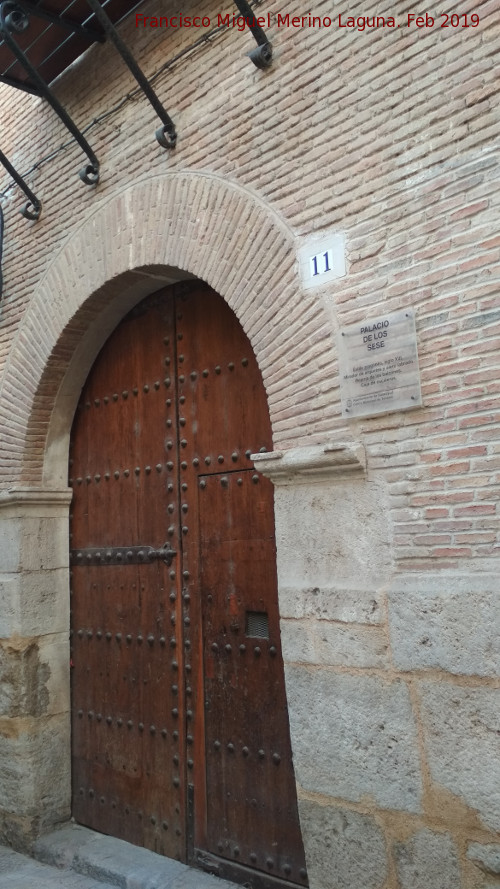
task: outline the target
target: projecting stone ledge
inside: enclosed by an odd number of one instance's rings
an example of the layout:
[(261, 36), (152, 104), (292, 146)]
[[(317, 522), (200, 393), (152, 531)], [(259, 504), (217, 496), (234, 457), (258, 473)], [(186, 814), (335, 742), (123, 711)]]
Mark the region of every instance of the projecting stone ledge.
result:
[(296, 448), (284, 451), (253, 454), (251, 458), (257, 470), (270, 479), (276, 485), (283, 484), (325, 480), (340, 475), (366, 471), (366, 456), (364, 446), (359, 443), (333, 443), (324, 445)]

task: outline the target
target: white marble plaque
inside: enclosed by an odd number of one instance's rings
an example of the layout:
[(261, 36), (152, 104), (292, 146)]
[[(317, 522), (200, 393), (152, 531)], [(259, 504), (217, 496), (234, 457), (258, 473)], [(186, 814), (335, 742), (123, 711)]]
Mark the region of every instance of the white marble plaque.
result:
[(367, 315), (362, 321), (340, 329), (338, 341), (342, 415), (347, 418), (367, 416), (417, 407), (422, 404), (414, 312), (411, 308), (380, 316)]

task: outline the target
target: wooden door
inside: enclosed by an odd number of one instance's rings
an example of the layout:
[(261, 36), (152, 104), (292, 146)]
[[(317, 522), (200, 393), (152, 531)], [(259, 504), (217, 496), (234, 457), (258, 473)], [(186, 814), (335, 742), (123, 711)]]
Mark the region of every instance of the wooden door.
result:
[(279, 631), (272, 487), (253, 467), (250, 454), (273, 447), (265, 392), (252, 349), (234, 314), (217, 294), (198, 282), (170, 287), (140, 304), (119, 326), (99, 356), (84, 388), (73, 426), (70, 479), (73, 490), (71, 561), (72, 583), (73, 815), (83, 824), (258, 889), (307, 884), (292, 765)]

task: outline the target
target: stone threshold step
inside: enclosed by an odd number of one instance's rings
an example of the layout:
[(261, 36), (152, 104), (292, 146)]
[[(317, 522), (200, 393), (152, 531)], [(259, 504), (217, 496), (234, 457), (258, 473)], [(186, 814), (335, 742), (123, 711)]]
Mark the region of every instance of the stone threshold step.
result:
[[(39, 839), (34, 845), (32, 853), (36, 860), (65, 871), (81, 875), (95, 881), (96, 885), (104, 884), (103, 889), (109, 886), (121, 889), (237, 889), (234, 884), (118, 839), (100, 834), (76, 824), (68, 824)], [(72, 885), (68, 879), (68, 888)]]
[(92, 879), (73, 872), (63, 871), (39, 862), (28, 856), (17, 852), (8, 847), (0, 846), (0, 889), (116, 889), (116, 887)]

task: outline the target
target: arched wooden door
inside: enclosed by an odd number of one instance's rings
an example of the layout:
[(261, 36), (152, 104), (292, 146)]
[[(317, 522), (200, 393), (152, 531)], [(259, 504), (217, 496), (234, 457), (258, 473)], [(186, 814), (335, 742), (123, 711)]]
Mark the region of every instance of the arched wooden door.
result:
[(102, 350), (84, 388), (73, 426), (70, 477), (73, 490), (71, 558), (72, 586), (72, 654), (73, 816), (81, 823), (258, 889), (307, 884), (292, 764), (279, 632), (272, 485), (254, 470), (250, 454), (271, 447), (271, 432), (264, 387), (250, 344), (233, 313), (216, 293), (199, 282), (173, 286), (145, 300), (124, 319)]

